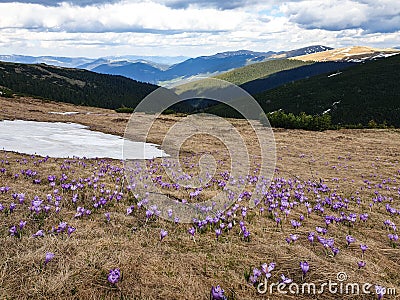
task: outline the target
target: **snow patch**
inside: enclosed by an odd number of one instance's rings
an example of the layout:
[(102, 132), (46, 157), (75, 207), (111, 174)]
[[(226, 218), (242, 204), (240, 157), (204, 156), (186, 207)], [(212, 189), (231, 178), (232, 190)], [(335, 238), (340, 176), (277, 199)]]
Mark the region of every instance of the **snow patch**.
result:
[(328, 78), (336, 76), (342, 73), (343, 72), (338, 72), (327, 76)]

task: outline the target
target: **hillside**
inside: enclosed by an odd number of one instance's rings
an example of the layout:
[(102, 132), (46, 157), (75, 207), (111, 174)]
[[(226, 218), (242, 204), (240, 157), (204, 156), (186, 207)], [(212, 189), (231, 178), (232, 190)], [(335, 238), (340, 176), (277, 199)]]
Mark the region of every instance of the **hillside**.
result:
[[(290, 83), (254, 96), (266, 112), (281, 110), (297, 114), (303, 112), (310, 114), (319, 114), (330, 113), (334, 124), (361, 124), (365, 125), (372, 120), (381, 123), (385, 122), (400, 128), (400, 91), (398, 83), (400, 76), (400, 56), (396, 55), (385, 59), (370, 61), (336, 72), (320, 75)], [(238, 116), (233, 111), (221, 104), (208, 110), (208, 112), (224, 116)]]
[(240, 85), (240, 87), (244, 89), (251, 94), (257, 94), (280, 86), (284, 84), (310, 77), (315, 76), (326, 73), (331, 72), (339, 71), (354, 65), (356, 63), (338, 62), (323, 62), (317, 63), (308, 64), (290, 69), (277, 72), (265, 77), (250, 81)]
[(362, 46), (354, 46), (352, 47), (340, 48), (334, 49), (327, 51), (292, 57), (294, 59), (304, 61), (315, 61), (319, 62), (330, 61), (360, 62), (368, 60), (375, 60), (373, 59), (388, 57), (393, 55), (400, 54), (400, 50), (394, 49), (381, 49)]
[(115, 109), (123, 106), (134, 107), (148, 94), (157, 88), (157, 86), (139, 82), (121, 76), (117, 76), (100, 74), (84, 70), (64, 68), (45, 65), (46, 64), (35, 65), (0, 62), (0, 86), (4, 87), (15, 93), (33, 96), (56, 101), (107, 108)]
[(274, 60), (266, 61), (249, 65), (215, 76), (215, 78), (227, 81), (232, 83), (238, 85), (257, 79), (265, 77), (277, 72), (291, 69), (306, 65), (311, 63), (301, 61), (284, 59), (280, 59), (278, 60)]

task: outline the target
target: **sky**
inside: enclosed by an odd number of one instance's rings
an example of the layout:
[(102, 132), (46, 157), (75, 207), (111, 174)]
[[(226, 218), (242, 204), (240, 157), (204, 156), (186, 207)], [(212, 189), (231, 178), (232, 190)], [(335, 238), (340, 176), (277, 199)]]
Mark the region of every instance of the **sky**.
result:
[(357, 45), (362, 45), (382, 48), (400, 46), (400, 0), (294, 0), (290, 1), (270, 0), (202, 0), (196, 1), (176, 0), (73, 0), (66, 2), (51, 0), (0, 1), (0, 54), (44, 55), (78, 57), (92, 57), (129, 55), (184, 56), (192, 57), (242, 49), (257, 51), (275, 51), (290, 50), (312, 45), (322, 45), (336, 48)]

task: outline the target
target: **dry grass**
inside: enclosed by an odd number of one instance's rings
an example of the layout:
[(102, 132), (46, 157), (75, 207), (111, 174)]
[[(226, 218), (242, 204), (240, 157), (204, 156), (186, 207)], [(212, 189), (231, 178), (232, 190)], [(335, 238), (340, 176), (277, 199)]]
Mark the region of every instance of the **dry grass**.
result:
[[(339, 271), (347, 272), (350, 282), (381, 284), (400, 290), (400, 249), (390, 247), (382, 221), (390, 219), (398, 225), (399, 216), (389, 216), (383, 204), (370, 210), (369, 205), (376, 189), (383, 195), (393, 197), (392, 206), (399, 209), (399, 156), (400, 142), (398, 130), (348, 130), (321, 132), (312, 132), (288, 130), (274, 130), (277, 146), (277, 168), (275, 178), (297, 179), (301, 183), (324, 181), (337, 194), (349, 198), (359, 192), (362, 203), (358, 206), (351, 202), (350, 210), (358, 214), (366, 211), (370, 218), (365, 224), (357, 221), (356, 226), (330, 225), (328, 236), (334, 238), (341, 251), (337, 257), (327, 257), (321, 245), (311, 246), (307, 240), (307, 234), (323, 223), (322, 215), (312, 214), (303, 221), (303, 226), (296, 230), (292, 229), (289, 220), (304, 214), (304, 208), (294, 208), (282, 228), (278, 228), (267, 212), (249, 211), (245, 222), (251, 234), (250, 241), (244, 241), (237, 226), (228, 234), (223, 234), (217, 242), (214, 231), (195, 234), (196, 243), (186, 231), (192, 225), (182, 224), (177, 225), (160, 219), (146, 221), (144, 210), (137, 210), (130, 216), (126, 216), (126, 207), (137, 202), (127, 193), (121, 201), (112, 201), (103, 209), (91, 209), (91, 199), (93, 195), (100, 196), (100, 191), (88, 187), (79, 192), (81, 200), (74, 206), (71, 201), (72, 191), (64, 191), (60, 214), (53, 212), (41, 222), (27, 209), (35, 194), (43, 198), (53, 190), (46, 181), (47, 175), (67, 175), (69, 180), (95, 177), (103, 166), (106, 170), (98, 183), (113, 191), (121, 184), (116, 180), (124, 175), (118, 170), (106, 166), (122, 167), (121, 162), (109, 160), (86, 160), (84, 166), (80, 160), (51, 159), (41, 163), (42, 158), (7, 152), (0, 152), (0, 168), (6, 168), (6, 173), (0, 173), (0, 187), (9, 186), (11, 190), (0, 195), (0, 201), (7, 209), (13, 200), (11, 193), (26, 193), (26, 203), (18, 206), (13, 214), (0, 213), (0, 235), (2, 242), (0, 249), (0, 298), (31, 299), (207, 299), (212, 285), (220, 284), (233, 299), (267, 299), (245, 280), (245, 273), (265, 262), (276, 262), (275, 282), (282, 273), (298, 282), (302, 282), (299, 262), (307, 260), (311, 267), (306, 277), (308, 282), (320, 283), (335, 279)], [(122, 134), (129, 116), (106, 110), (43, 102), (31, 99), (0, 99), (0, 118), (48, 121), (78, 122), (108, 133)], [(195, 163), (199, 160), (196, 154), (210, 151), (229, 165), (223, 146), (213, 138), (200, 135), (184, 144), (182, 159)], [(163, 134), (181, 117), (164, 116), (154, 125), (149, 141), (160, 144)], [(47, 231), (58, 225), (61, 220), (78, 229), (69, 237), (65, 234), (48, 234), (43, 238), (31, 237), (41, 227)], [(234, 126), (246, 137), (250, 152), (256, 156), (259, 149), (252, 142), (252, 133), (245, 121), (233, 120)], [(34, 185), (31, 178), (13, 177), (23, 169), (36, 169), (43, 183)], [(115, 287), (107, 282), (108, 270), (119, 267), (124, 277)], [(9, 235), (9, 226), (18, 224), (20, 219), (28, 221), (20, 239)], [(376, 296), (333, 295), (325, 292), (324, 299), (376, 299)], [(362, 258), (358, 243), (366, 243), (369, 248), (365, 254), (366, 268), (359, 270), (356, 263)], [(92, 214), (79, 219), (74, 218), (77, 204), (93, 210)], [(275, 292), (269, 299), (310, 299), (310, 296), (294, 295), (283, 297)], [(298, 242), (288, 246), (284, 238), (295, 232), (301, 237)], [(78, 111), (82, 114), (68, 116), (52, 115), (49, 111)], [(398, 180), (383, 185), (397, 188), (390, 190), (379, 189), (376, 185), (389, 178)], [(356, 237), (357, 243), (346, 248), (345, 237), (348, 233)], [(44, 267), (44, 256), (47, 251), (55, 252), (55, 258)], [(161, 228), (168, 230), (168, 236), (160, 243), (159, 236)], [(314, 192), (305, 190), (311, 204), (316, 202)], [(111, 222), (106, 222), (104, 212), (111, 212)], [(370, 181), (371, 190), (364, 182), (365, 178)], [(183, 197), (179, 191), (174, 197)], [(393, 295), (384, 299), (396, 299)]]
[(381, 49), (362, 46), (352, 46), (354, 47), (341, 48), (304, 55), (291, 58), (290, 59), (305, 61), (316, 61), (320, 62), (327, 61), (332, 61), (345, 60), (350, 58), (354, 59), (359, 58), (359, 59), (376, 55), (380, 53), (387, 54), (399, 54), (400, 50), (388, 48), (386, 49)]

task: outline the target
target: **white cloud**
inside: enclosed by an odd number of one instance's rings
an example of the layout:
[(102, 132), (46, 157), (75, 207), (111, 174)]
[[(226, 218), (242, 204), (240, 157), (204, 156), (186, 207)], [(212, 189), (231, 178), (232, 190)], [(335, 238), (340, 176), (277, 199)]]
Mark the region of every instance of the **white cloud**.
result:
[(308, 29), (315, 28), (330, 30), (341, 30), (359, 28), (367, 32), (395, 32), (400, 30), (400, 2), (397, 0), (378, 0), (374, 1), (368, 0), (308, 0), (303, 1), (287, 3), (282, 6), (282, 11), (288, 16), (290, 20)]
[(20, 3), (0, 3), (0, 11), (8, 12), (0, 19), (0, 28), (30, 28), (40, 30), (75, 32), (126, 32), (131, 31), (135, 32), (146, 31), (214, 31), (233, 30), (247, 19), (251, 19), (248, 14), (238, 11), (219, 11), (215, 9), (201, 9), (197, 8), (173, 9), (154, 2), (142, 2), (138, 3), (122, 2), (121, 3), (107, 4), (99, 6), (88, 6), (82, 7), (64, 3), (57, 7)]
[(134, 54), (143, 55), (185, 55), (190, 56), (205, 55), (228, 50), (248, 49), (256, 51), (287, 50), (315, 44), (337, 47), (357, 44), (386, 47), (400, 46), (400, 2), (388, 0), (339, 0), (335, 1), (311, 0), (287, 1), (283, 3), (276, 0), (269, 1), (249, 0), (232, 0), (229, 10), (225, 1), (203, 0), (196, 5), (188, 5), (194, 1), (172, 0), (131, 0), (119, 1), (86, 0), (85, 3), (104, 2), (100, 5), (82, 6), (64, 3), (59, 6), (21, 3), (0, 3), (0, 11), (4, 12), (0, 19), (0, 54), (9, 54), (13, 53), (32, 55), (98, 56)]

